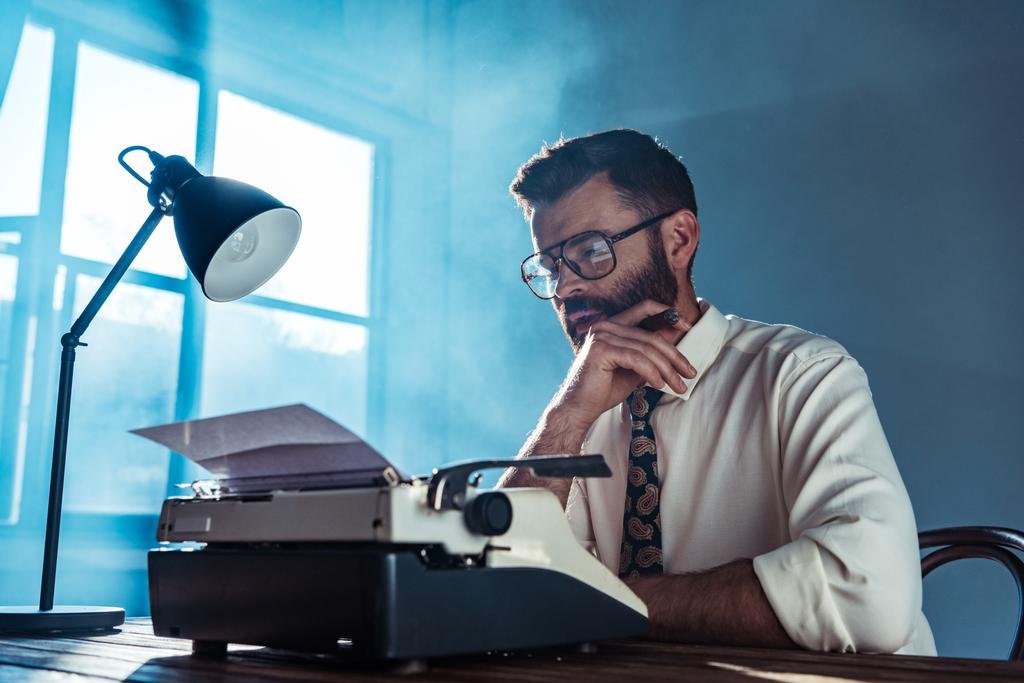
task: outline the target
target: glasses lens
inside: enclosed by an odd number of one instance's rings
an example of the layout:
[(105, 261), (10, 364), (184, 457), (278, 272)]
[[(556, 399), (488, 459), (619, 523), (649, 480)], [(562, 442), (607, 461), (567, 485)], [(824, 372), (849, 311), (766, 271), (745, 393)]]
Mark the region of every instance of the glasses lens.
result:
[(553, 259), (546, 254), (534, 254), (522, 264), (522, 272), (523, 278), (532, 291), (538, 296), (546, 299), (553, 298), (557, 284), (557, 273)]
[(563, 253), (566, 260), (571, 262), (574, 270), (586, 279), (597, 279), (609, 274), (614, 269), (614, 257), (611, 245), (605, 236), (598, 232), (588, 232), (575, 236), (564, 245)]

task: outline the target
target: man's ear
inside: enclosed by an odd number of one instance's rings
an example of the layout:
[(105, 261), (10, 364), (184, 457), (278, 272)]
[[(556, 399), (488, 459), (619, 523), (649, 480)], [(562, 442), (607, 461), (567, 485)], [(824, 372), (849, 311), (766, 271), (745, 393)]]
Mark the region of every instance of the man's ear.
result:
[(673, 270), (682, 270), (686, 268), (696, 250), (700, 237), (700, 227), (697, 218), (693, 212), (687, 209), (681, 209), (662, 221), (661, 231), (667, 260)]

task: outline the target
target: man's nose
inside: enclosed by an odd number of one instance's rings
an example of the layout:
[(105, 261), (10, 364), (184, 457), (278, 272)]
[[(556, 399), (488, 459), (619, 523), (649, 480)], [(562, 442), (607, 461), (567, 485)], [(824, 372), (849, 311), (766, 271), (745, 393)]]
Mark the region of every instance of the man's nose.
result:
[(555, 296), (563, 300), (570, 297), (578, 295), (582, 292), (585, 281), (574, 272), (566, 263), (564, 259), (560, 259), (556, 264), (557, 272), (557, 282), (555, 292)]

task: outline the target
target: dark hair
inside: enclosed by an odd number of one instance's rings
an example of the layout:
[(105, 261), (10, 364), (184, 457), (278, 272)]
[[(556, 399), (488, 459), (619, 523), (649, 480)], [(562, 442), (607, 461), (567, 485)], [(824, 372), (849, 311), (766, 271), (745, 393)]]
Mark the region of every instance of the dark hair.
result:
[(581, 137), (558, 140), (554, 145), (547, 145), (520, 167), (509, 189), (528, 220), (537, 205), (554, 203), (599, 173), (606, 172), (624, 205), (635, 210), (645, 217), (680, 208), (690, 209), (696, 216), (697, 208), (693, 186), (688, 171), (680, 159), (651, 136), (630, 129), (618, 129)]
[[(693, 185), (685, 165), (669, 149), (650, 136), (631, 129), (617, 129), (582, 137), (558, 140), (554, 145), (546, 145), (519, 168), (509, 188), (528, 221), (538, 205), (554, 203), (598, 174), (606, 172), (623, 205), (633, 209), (646, 218), (685, 207), (697, 215), (697, 206)], [(693, 257), (687, 267), (687, 279), (692, 278)], [(654, 231), (647, 233), (653, 249), (656, 245)]]

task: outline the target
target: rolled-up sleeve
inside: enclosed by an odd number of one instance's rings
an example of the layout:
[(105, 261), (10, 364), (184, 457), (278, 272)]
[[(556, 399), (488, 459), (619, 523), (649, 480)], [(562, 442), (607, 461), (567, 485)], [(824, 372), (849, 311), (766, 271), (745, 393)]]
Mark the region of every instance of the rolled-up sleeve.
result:
[(782, 493), (789, 513), (789, 543), (754, 559), (754, 569), (769, 601), (789, 637), (807, 649), (854, 652), (894, 652), (910, 641), (921, 607), (921, 578), (916, 526), (910, 502), (875, 410), (865, 374), (854, 358), (839, 352), (798, 362), (780, 385), (778, 418)]
[(565, 510), (566, 516), (574, 535), (579, 543), (589, 549), (594, 545), (594, 535), (584, 481), (580, 477), (575, 477), (572, 482)]

